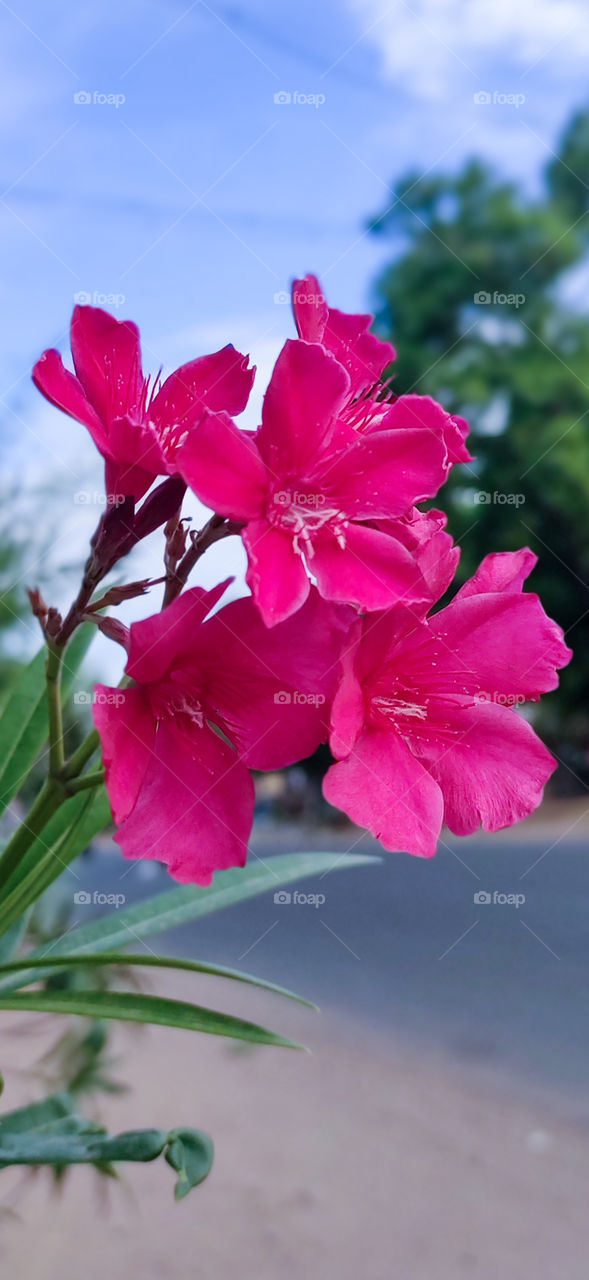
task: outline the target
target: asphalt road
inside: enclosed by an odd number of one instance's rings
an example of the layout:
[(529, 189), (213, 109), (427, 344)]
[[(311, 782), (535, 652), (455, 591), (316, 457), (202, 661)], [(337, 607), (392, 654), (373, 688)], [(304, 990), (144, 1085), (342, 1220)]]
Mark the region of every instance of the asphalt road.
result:
[[(525, 840), (495, 838), (451, 840), (431, 862), (385, 853), (368, 837), (354, 844), (354, 852), (383, 854), (379, 865), (345, 870), (345, 851), (351, 844), (349, 835), (312, 835), (276, 827), (259, 827), (251, 846), (259, 856), (305, 849), (329, 848), (343, 855), (330, 874), (299, 884), (299, 893), (325, 896), (319, 905), (293, 900), (276, 904), (271, 893), (182, 928), (158, 941), (160, 949), (236, 966), (294, 988), (323, 1007), (353, 1015), (360, 1029), (363, 1023), (421, 1043), (424, 1052), (440, 1052), (531, 1090), (554, 1085), (563, 1099), (575, 1099), (576, 1115), (589, 1124), (588, 1054), (589, 1046), (589, 851), (586, 840)], [(79, 864), (80, 887), (107, 893), (125, 892), (127, 903), (164, 889), (170, 882), (162, 870), (143, 863), (126, 875), (118, 857), (95, 853)], [(76, 918), (87, 920), (93, 908), (77, 910)]]

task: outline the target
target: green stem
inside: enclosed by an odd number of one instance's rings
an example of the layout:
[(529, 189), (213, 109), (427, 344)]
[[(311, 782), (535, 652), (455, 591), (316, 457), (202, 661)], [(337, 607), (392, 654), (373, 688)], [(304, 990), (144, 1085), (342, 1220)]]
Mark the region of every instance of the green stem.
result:
[(97, 730), (92, 730), (72, 755), (62, 770), (61, 775), (62, 780), (67, 783), (71, 779), (76, 778), (91, 757), (101, 744)]
[(66, 784), (68, 794), (72, 795), (84, 790), (99, 786), (104, 782), (105, 772), (102, 767), (93, 772), (88, 773), (72, 779)]
[(49, 776), (54, 779), (58, 778), (65, 764), (61, 692), (61, 679), (63, 648), (55, 646), (49, 638), (47, 642), (48, 650), (46, 662), (46, 673), (49, 735)]

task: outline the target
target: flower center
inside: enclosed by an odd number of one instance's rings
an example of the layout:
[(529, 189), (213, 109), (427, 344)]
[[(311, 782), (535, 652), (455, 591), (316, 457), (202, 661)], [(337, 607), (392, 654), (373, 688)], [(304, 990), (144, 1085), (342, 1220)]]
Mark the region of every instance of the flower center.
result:
[(427, 706), (418, 703), (406, 701), (400, 697), (380, 695), (375, 697), (371, 701), (371, 706), (376, 713), (390, 721), (396, 722), (398, 718), (423, 721), (427, 719)]
[(341, 416), (345, 422), (359, 432), (377, 428), (382, 424), (382, 420), (396, 398), (390, 391), (378, 382), (374, 387), (369, 388), (355, 399), (351, 399), (345, 407)]
[(179, 685), (173, 678), (157, 686), (151, 692), (151, 701), (153, 713), (158, 720), (169, 718), (200, 728), (205, 726), (205, 711), (198, 693)]
[(328, 527), (343, 550), (346, 545), (345, 537), (348, 520), (340, 510), (327, 504), (324, 493), (294, 489), (274, 491), (267, 508), (267, 518), (272, 525), (290, 533), (293, 537), (293, 545), (300, 555), (313, 555), (313, 539)]

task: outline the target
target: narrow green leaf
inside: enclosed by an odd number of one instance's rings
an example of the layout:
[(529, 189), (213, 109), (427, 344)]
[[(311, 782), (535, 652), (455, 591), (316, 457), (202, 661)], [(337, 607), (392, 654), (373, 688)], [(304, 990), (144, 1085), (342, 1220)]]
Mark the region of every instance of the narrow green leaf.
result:
[[(48, 734), (45, 680), (45, 665), (46, 651), (44, 647), (17, 676), (0, 715), (0, 815), (19, 789), (42, 748)], [(62, 684), (64, 700), (69, 696), (76, 674), (96, 631), (91, 623), (76, 632), (65, 653)]]
[[(185, 886), (170, 890), (130, 907), (101, 918), (70, 932), (67, 937), (51, 945), (51, 956), (89, 954), (131, 945), (138, 940), (155, 935), (213, 913), (298, 880), (332, 871), (377, 864), (382, 860), (369, 856), (352, 854), (344, 856), (323, 852), (289, 854), (251, 861), (245, 868), (234, 868), (216, 873), (213, 884), (207, 887)], [(14, 979), (1, 978), (0, 993), (14, 988)], [(39, 948), (33, 954), (34, 958), (42, 958), (47, 948)]]
[(236, 1017), (186, 1002), (136, 992), (55, 990), (26, 992), (0, 996), (0, 1009), (22, 1012), (34, 1011), (81, 1015), (93, 1018), (107, 1018), (168, 1026), (233, 1038), (250, 1042), (292, 1048), (302, 1048), (298, 1044), (259, 1025)]
[(70, 1116), (73, 1111), (73, 1103), (67, 1094), (61, 1093), (52, 1095), (42, 1100), (19, 1108), (0, 1116), (0, 1141), (4, 1142), (8, 1133), (18, 1134), (24, 1132), (41, 1132)]
[(88, 845), (97, 832), (103, 829), (110, 816), (110, 810), (104, 787), (92, 793), (83, 792), (75, 796), (61, 807), (43, 830), (43, 834), (31, 846), (22, 862), (8, 884), (7, 891), (0, 904), (0, 935), (4, 933)]
[(17, 919), (13, 923), (0, 938), (0, 964), (7, 962), (22, 940), (25, 932), (28, 917), (24, 914)]
[[(79, 967), (112, 965), (153, 967), (193, 972), (234, 980), (261, 988), (291, 999), (297, 1002), (317, 1010), (317, 1006), (290, 990), (274, 983), (226, 966), (180, 958), (159, 956), (152, 954), (133, 954), (123, 951), (119, 953), (101, 953), (74, 956), (48, 957), (36, 959), (24, 955), (21, 959), (0, 963), (0, 974), (41, 968), (46, 969), (51, 968), (58, 971), (71, 967)], [(39, 980), (39, 974), (28, 972), (19, 981), (19, 989)]]

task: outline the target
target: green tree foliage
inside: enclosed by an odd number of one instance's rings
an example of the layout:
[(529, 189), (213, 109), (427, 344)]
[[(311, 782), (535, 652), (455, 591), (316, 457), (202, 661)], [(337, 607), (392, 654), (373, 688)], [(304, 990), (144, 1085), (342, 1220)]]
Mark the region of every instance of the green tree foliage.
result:
[(379, 330), (396, 341), (400, 352), (393, 373), (393, 390), (435, 395), (450, 411), (464, 415), (471, 424), (470, 448), (477, 461), (457, 470), (438, 502), (448, 511), (451, 530), (462, 546), (461, 579), (467, 578), (488, 550), (514, 549), (528, 543), (541, 558), (532, 580), (549, 613), (561, 623), (576, 654), (573, 664), (563, 675), (561, 689), (542, 709), (542, 727), (576, 772), (584, 773), (589, 730), (589, 313), (576, 312), (565, 302), (572, 275), (587, 271), (589, 171), (589, 111), (575, 115), (562, 140), (559, 155), (544, 172), (544, 189), (539, 199), (501, 180), (484, 164), (470, 160), (456, 176), (407, 177), (396, 185), (388, 209), (373, 222), (374, 233), (393, 240), (394, 259), (377, 284)]

